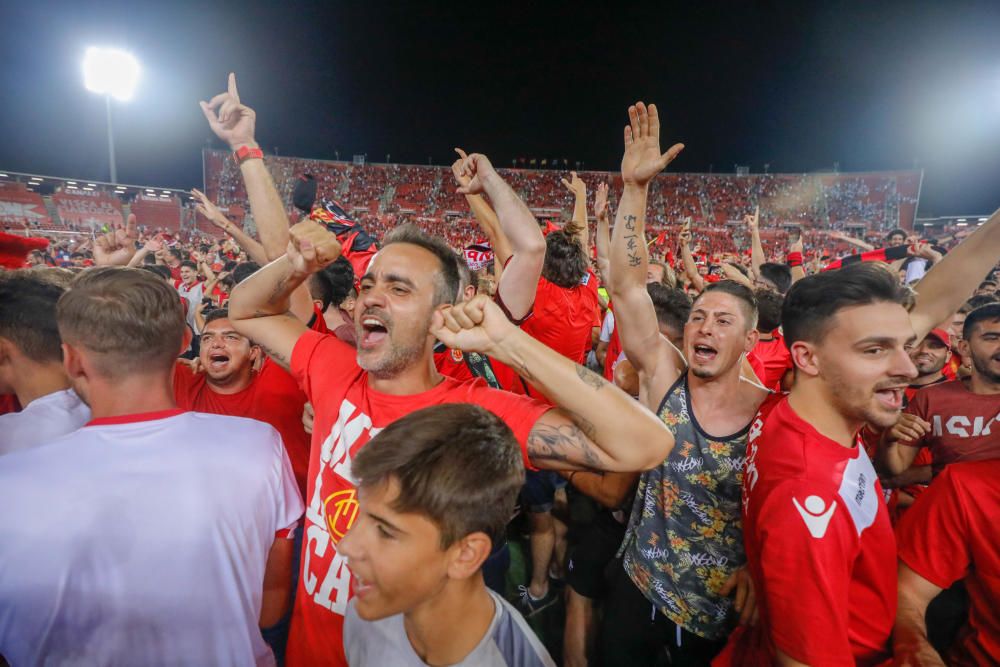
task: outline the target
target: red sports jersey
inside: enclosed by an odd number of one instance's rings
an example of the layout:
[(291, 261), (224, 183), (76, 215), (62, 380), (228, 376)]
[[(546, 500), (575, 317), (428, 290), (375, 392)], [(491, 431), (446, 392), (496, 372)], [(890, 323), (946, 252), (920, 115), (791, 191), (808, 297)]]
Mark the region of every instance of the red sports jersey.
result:
[(1000, 514), (1000, 460), (953, 464), (939, 475), (923, 496), (901, 520), (898, 528), (899, 558), (918, 574), (940, 588), (947, 589), (957, 580), (964, 578), (970, 599), (968, 623), (953, 646), (946, 664), (958, 666), (993, 665), (1000, 664), (1000, 619), (996, 612), (1000, 605), (1000, 524), (997, 519)]
[[(447, 348), (443, 351), (434, 353), (435, 368), (443, 375), (462, 381), (472, 380), (476, 377), (472, 372), (460, 351)], [(510, 367), (490, 357), (489, 362), (500, 388), (515, 394), (525, 395), (527, 385)]]
[[(522, 330), (562, 355), (577, 363), (583, 364), (592, 344), (592, 331), (595, 325), (600, 326), (598, 318), (598, 281), (592, 271), (588, 270), (581, 282), (572, 288), (561, 288), (543, 277), (539, 278), (532, 314), (521, 326)], [(529, 389), (530, 395), (542, 398), (542, 394), (534, 389)]]
[(896, 609), (896, 562), (894, 537), (876, 473), (861, 444), (849, 449), (823, 436), (793, 411), (786, 397), (775, 403), (766, 403), (751, 427), (744, 481), (744, 543), (760, 612), (758, 624), (733, 635), (720, 664), (773, 664), (776, 650), (809, 665), (873, 665), (885, 661)]
[(926, 387), (917, 392), (905, 410), (920, 417), (931, 424), (931, 432), (919, 440), (901, 444), (918, 447), (928, 447), (933, 458), (933, 469), (935, 476), (948, 464), (961, 461), (975, 461), (1000, 458), (1000, 395), (977, 395), (968, 390), (962, 381), (951, 381)]
[[(757, 374), (765, 387), (777, 391), (781, 390), (781, 380), (787, 371), (793, 369), (793, 364), (790, 353), (786, 346), (783, 337), (775, 331), (773, 340), (767, 341), (759, 340), (752, 353), (759, 361), (763, 369), (763, 375)], [(758, 367), (754, 367), (755, 373)]]
[(274, 427), (281, 436), (300, 490), (305, 498), (306, 484), (309, 461), (309, 435), (305, 432), (302, 422), (303, 408), (306, 398), (291, 375), (271, 360), (267, 359), (248, 387), (242, 391), (232, 394), (224, 394), (213, 391), (207, 383), (205, 374), (194, 374), (187, 365), (179, 362), (175, 365), (174, 380), (174, 394), (178, 407), (184, 410), (215, 414), (250, 418), (267, 423)]
[[(610, 382), (614, 382), (614, 370), (619, 356), (622, 351), (622, 346), (617, 328), (618, 321), (616, 317), (613, 321), (612, 331), (606, 352), (603, 374), (605, 378)], [(610, 302), (608, 305), (608, 312), (614, 313), (613, 306)]]
[(344, 617), (350, 595), (350, 573), (342, 556), (336, 552), (336, 545), (352, 525), (358, 510), (355, 480), (351, 473), (351, 459), (368, 440), (396, 419), (427, 406), (460, 402), (481, 405), (507, 422), (522, 447), (527, 466), (526, 440), (534, 424), (549, 407), (532, 399), (489, 388), (479, 379), (463, 383), (447, 377), (430, 391), (414, 395), (389, 395), (370, 389), (367, 374), (356, 363), (356, 350), (330, 335), (305, 332), (292, 351), (291, 371), (316, 410), (306, 499), (305, 530), (300, 576), (286, 658), (289, 666), (345, 665), (342, 636)]
[(324, 315), (318, 304), (314, 303), (313, 317), (309, 323), (309, 328), (314, 331), (324, 334), (331, 333), (325, 320)]

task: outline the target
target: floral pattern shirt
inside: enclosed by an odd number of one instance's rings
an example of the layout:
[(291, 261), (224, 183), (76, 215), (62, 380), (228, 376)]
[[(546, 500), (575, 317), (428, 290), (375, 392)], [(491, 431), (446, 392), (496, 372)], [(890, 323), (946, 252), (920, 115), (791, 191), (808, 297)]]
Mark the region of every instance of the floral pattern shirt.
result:
[(742, 534), (741, 495), (743, 470), (749, 426), (738, 433), (724, 438), (714, 438), (703, 432), (694, 417), (690, 402), (687, 378), (685, 373), (665, 396), (657, 414), (674, 434), (675, 445), (664, 462), (641, 476), (624, 540), (619, 552), (627, 573), (641, 592), (669, 619), (689, 632), (708, 639), (723, 639), (730, 631), (729, 615), (733, 599), (719, 595), (719, 591), (733, 572), (745, 563)]

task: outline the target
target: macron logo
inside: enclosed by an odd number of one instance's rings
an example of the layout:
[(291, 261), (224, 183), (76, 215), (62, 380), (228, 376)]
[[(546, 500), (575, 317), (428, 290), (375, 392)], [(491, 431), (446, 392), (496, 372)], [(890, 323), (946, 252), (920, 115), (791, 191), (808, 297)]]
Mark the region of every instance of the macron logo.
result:
[(793, 503), (806, 525), (810, 533), (813, 537), (818, 539), (824, 537), (837, 504), (834, 500), (828, 509), (827, 509), (824, 501), (820, 497), (813, 495), (805, 499), (804, 507), (793, 497)]

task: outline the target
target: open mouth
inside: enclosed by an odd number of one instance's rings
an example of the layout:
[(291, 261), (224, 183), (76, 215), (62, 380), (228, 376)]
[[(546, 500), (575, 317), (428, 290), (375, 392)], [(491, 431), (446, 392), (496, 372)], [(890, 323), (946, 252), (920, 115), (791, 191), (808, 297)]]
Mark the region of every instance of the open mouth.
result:
[(209, 363), (208, 365), (210, 369), (220, 370), (226, 367), (226, 366), (230, 360), (229, 356), (223, 353), (211, 353), (209, 356)]
[(354, 595), (359, 598), (363, 598), (372, 592), (374, 588), (373, 584), (363, 579), (356, 574), (352, 572), (353, 580), (353, 585), (352, 587)]
[(698, 363), (708, 363), (715, 359), (718, 353), (716, 349), (708, 345), (696, 344), (693, 348), (694, 353), (693, 360)]
[(899, 411), (902, 407), (904, 392), (904, 388), (899, 387), (876, 390), (875, 395), (880, 404), (889, 411)]
[(359, 345), (365, 349), (370, 349), (375, 347), (385, 340), (388, 335), (388, 328), (385, 322), (379, 318), (367, 315), (361, 320), (362, 336)]

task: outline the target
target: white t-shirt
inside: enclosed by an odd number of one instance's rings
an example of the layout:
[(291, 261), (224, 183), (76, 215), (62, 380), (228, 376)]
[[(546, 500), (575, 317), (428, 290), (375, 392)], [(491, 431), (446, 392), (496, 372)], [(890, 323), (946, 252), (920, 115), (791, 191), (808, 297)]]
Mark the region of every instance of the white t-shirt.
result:
[[(554, 662), (534, 632), (516, 609), (490, 589), (495, 606), (494, 618), (482, 639), (472, 651), (452, 667), (554, 667)], [(403, 613), (375, 621), (365, 621), (357, 615), (354, 599), (348, 605), (344, 629), (344, 646), (349, 667), (427, 667), (411, 646), (405, 630)]]
[(173, 411), (94, 420), (76, 432), (40, 447), (0, 457), (0, 485), (3, 507), (0, 515), (0, 652), (11, 664), (274, 665), (274, 657), (258, 629), (266, 561), (275, 538), (290, 538), (304, 507), (281, 438), (272, 426), (251, 419)]
[(187, 316), (187, 322), (192, 328), (197, 331), (195, 324), (195, 311), (204, 297), (204, 283), (200, 281), (195, 282), (190, 288), (178, 279), (174, 284), (180, 296), (188, 301)]
[(19, 450), (28, 449), (53, 440), (79, 429), (90, 419), (90, 409), (71, 388), (42, 396), (32, 401), (19, 412), (0, 415), (0, 456)]
[(614, 313), (609, 309), (607, 312), (603, 321), (599, 336), (599, 340), (606, 343), (610, 342), (615, 323)]

